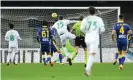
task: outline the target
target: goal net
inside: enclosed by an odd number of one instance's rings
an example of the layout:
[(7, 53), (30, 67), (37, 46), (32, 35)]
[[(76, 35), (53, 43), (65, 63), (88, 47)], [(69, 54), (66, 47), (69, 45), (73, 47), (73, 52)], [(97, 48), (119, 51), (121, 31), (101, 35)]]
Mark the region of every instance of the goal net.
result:
[[(63, 15), (65, 19), (67, 19), (78, 18), (80, 14), (84, 14), (82, 15), (86, 16), (88, 15), (87, 7), (3, 7), (1, 10), (1, 48), (4, 49), (1, 51), (1, 55), (6, 56), (4, 53), (7, 51), (2, 51), (4, 50), (8, 50), (5, 48), (8, 48), (8, 43), (4, 40), (5, 32), (9, 30), (8, 23), (13, 23), (15, 26), (15, 31), (16, 29), (19, 33), (22, 39), (22, 41), (19, 41), (19, 48), (23, 50), (29, 50), (27, 49), (34, 50), (39, 50), (40, 46), (37, 41), (36, 38), (36, 32), (38, 27), (42, 25), (42, 21), (45, 20), (46, 20), (50, 23), (54, 22), (57, 19), (53, 19), (51, 16), (52, 13), (55, 12), (59, 15)], [(118, 16), (120, 13), (120, 7), (96, 7), (100, 12), (100, 18), (101, 16), (105, 24), (105, 27), (106, 31), (102, 34), (101, 39), (101, 49), (103, 57), (108, 58), (106, 59), (103, 58), (104, 63), (105, 62), (110, 62), (114, 53), (116, 52), (116, 45), (111, 40), (111, 32), (113, 25), (117, 22)], [(84, 62), (83, 55), (83, 50), (81, 49), (80, 48), (78, 56), (76, 57), (75, 62)], [(56, 34), (56, 40), (59, 47), (60, 47), (61, 44), (58, 36)], [(96, 59), (97, 62), (100, 62), (100, 55), (101, 54), (97, 54)], [(32, 60), (32, 56), (37, 57), (33, 54), (30, 56), (29, 56)], [(73, 24), (70, 24), (69, 27), (72, 28)], [(74, 41), (72, 41), (72, 45), (74, 45)], [(2, 62), (6, 61), (2, 58), (4, 61)], [(30, 59), (29, 63), (31, 61)], [(100, 51), (98, 52), (100, 53)], [(19, 57), (21, 58), (21, 56)], [(20, 60), (21, 63), (21, 59)], [(22, 61), (23, 63), (23, 60)]]

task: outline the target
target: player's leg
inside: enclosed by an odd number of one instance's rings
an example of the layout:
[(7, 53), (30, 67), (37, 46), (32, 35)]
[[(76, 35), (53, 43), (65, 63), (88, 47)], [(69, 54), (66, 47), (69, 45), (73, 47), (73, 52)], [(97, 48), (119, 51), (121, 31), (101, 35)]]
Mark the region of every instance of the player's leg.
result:
[[(60, 50), (62, 55), (62, 60), (65, 56), (66, 57), (64, 52), (61, 48)], [(59, 58), (56, 58), (54, 61), (54, 63), (58, 62), (59, 60), (62, 65), (63, 63), (62, 64)], [(58, 52), (57, 51), (57, 53), (58, 53)], [(60, 55), (59, 54), (59, 56), (60, 56)]]
[(66, 45), (67, 33), (64, 34), (60, 36), (60, 37), (62, 45), (62, 49), (68, 59), (69, 55), (66, 47)]
[(72, 54), (72, 59), (73, 61), (76, 56), (77, 56), (79, 47), (81, 42), (80, 41), (80, 37), (76, 37), (75, 40), (75, 47), (76, 51), (73, 53)]
[(45, 53), (45, 49), (43, 45), (41, 45), (41, 51), (42, 59), (45, 67), (46, 66), (47, 66)]
[(52, 61), (51, 60), (51, 53), (50, 52), (46, 52), (48, 56), (47, 57), (47, 61), (46, 62), (50, 64), (52, 67), (54, 65)]
[(125, 61), (125, 57), (127, 49), (127, 44), (125, 44), (127, 43), (123, 44), (122, 49), (121, 59), (121, 63), (119, 67), (121, 69), (123, 69), (123, 66)]
[(81, 37), (81, 43), (84, 50), (84, 55), (85, 67), (86, 67), (88, 56), (87, 51), (87, 47), (85, 41), (85, 37)]
[(17, 47), (13, 49), (14, 54), (15, 52), (14, 59), (14, 64), (17, 65), (18, 63), (18, 47)]
[[(75, 48), (70, 44), (70, 40), (68, 39), (67, 38), (66, 45), (67, 49), (69, 53), (70, 55), (71, 53), (71, 57), (68, 58), (68, 61), (70, 65), (72, 61), (70, 61), (75, 59), (73, 58), (75, 58), (77, 54), (77, 52)], [(76, 55), (75, 55), (75, 54), (76, 54)]]
[(12, 49), (10, 46), (8, 50), (7, 61), (7, 66), (9, 66), (10, 62), (12, 55), (11, 57)]
[(117, 46), (119, 54), (118, 57), (119, 61), (119, 65), (123, 64), (122, 63), (122, 46), (120, 41), (117, 41)]
[(45, 48), (45, 52), (47, 53), (47, 58), (46, 62), (49, 63), (47, 62), (51, 62), (51, 56), (50, 47), (48, 46), (43, 47)]
[(94, 55), (97, 53), (98, 49), (98, 43), (96, 42), (97, 43), (89, 44), (91, 43), (86, 43), (87, 45), (87, 49), (89, 49), (89, 55), (86, 68), (85, 69), (85, 74), (89, 76), (90, 76), (91, 72), (91, 68), (94, 62)]
[(77, 56), (74, 54), (77, 54), (77, 52), (75, 48), (70, 44), (70, 40), (68, 38), (66, 41), (66, 47), (68, 51), (68, 52), (72, 54), (71, 58), (72, 60)]
[(15, 57), (16, 51), (16, 47), (12, 47), (11, 59), (12, 63), (16, 64), (15, 63)]
[(115, 59), (113, 63), (114, 66), (117, 62), (118, 58), (118, 57), (120, 53), (119, 52), (117, 48), (117, 53), (115, 53)]
[[(67, 34), (68, 39), (73, 40), (77, 37), (73, 34), (69, 32)], [(66, 60), (69, 62), (69, 65), (72, 65), (72, 59), (70, 57)], [(75, 54), (76, 56), (77, 52), (75, 49), (74, 53), (71, 54), (74, 55)]]
[(56, 44), (54, 40), (52, 43), (53, 43), (52, 49), (53, 51), (58, 53), (59, 55), (59, 60), (61, 64), (62, 62), (62, 57), (63, 59), (62, 54), (60, 50)]

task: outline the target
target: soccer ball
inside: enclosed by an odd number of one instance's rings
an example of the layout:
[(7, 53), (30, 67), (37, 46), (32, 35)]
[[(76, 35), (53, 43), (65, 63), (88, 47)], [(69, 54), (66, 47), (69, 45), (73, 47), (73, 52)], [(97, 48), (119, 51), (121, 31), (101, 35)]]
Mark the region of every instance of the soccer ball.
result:
[(57, 13), (52, 13), (51, 17), (52, 15), (52, 18), (57, 18)]

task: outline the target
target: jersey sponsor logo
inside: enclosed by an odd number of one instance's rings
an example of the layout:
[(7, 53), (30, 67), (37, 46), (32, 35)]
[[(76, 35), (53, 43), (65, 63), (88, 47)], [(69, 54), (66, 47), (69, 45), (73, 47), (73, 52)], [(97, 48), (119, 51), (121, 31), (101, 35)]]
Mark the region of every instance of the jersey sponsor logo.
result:
[(127, 38), (126, 35), (119, 35), (118, 38)]

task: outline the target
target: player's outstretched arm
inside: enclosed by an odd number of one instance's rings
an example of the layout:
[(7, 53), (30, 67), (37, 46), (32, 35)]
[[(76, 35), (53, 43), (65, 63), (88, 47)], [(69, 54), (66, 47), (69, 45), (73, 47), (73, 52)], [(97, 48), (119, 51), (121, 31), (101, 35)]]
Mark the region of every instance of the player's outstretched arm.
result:
[(78, 18), (72, 18), (68, 19), (68, 21), (69, 25), (71, 23), (76, 23), (78, 20)]

